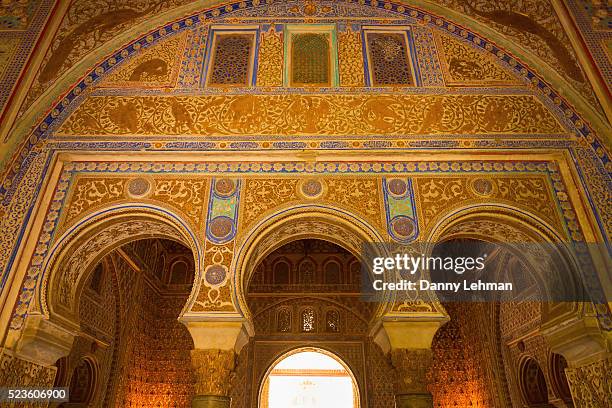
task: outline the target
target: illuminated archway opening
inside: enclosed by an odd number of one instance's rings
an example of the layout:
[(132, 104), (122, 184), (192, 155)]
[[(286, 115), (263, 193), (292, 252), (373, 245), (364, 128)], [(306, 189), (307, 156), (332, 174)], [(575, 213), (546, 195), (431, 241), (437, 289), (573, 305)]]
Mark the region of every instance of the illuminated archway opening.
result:
[(320, 349), (309, 348), (296, 350), (280, 358), (269, 370), (263, 382), (260, 393), (259, 408), (322, 408), (326, 407), (343, 408), (359, 408), (359, 393), (357, 384), (349, 368), (338, 358), (332, 354)]

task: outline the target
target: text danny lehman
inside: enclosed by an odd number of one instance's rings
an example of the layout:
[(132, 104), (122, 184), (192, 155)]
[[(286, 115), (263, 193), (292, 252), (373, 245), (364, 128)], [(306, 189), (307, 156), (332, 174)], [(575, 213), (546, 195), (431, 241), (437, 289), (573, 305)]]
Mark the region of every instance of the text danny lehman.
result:
[(426, 290), (443, 291), (450, 291), (457, 293), (460, 291), (513, 291), (513, 284), (510, 282), (487, 282), (480, 280), (473, 281), (463, 280), (459, 282), (432, 282), (428, 280), (423, 280), (413, 281), (404, 279), (393, 282), (386, 282), (381, 279), (372, 281), (372, 286), (375, 291), (422, 291)]

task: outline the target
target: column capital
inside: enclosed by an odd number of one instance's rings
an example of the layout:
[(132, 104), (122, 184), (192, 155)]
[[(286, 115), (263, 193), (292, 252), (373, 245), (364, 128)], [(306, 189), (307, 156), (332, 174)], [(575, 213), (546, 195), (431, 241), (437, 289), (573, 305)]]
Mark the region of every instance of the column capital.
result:
[(229, 395), (231, 378), (235, 365), (235, 354), (233, 350), (206, 349), (196, 349), (191, 351), (191, 357), (192, 363), (196, 376), (195, 391), (197, 396), (217, 396), (226, 397)]
[(236, 319), (227, 319), (211, 317), (202, 317), (197, 319), (193, 317), (181, 318), (181, 322), (186, 326), (190, 333), (194, 342), (194, 348), (191, 352), (191, 360), (195, 375), (195, 395), (192, 401), (192, 408), (229, 408), (231, 401), (229, 394), (235, 366), (235, 356), (249, 340), (253, 333), (252, 327), (249, 321), (242, 318)]
[(69, 355), (76, 333), (65, 328), (50, 321), (42, 315), (30, 315), (27, 318), (15, 351), (17, 356), (44, 366), (50, 366), (56, 363), (59, 358)]
[(597, 318), (593, 316), (586, 316), (560, 325), (544, 328), (541, 331), (551, 348), (553, 352), (563, 355), (570, 367), (577, 367), (602, 358), (610, 354), (610, 348), (612, 345), (612, 333), (601, 332)]
[(384, 318), (375, 325), (371, 331), (371, 335), (375, 343), (386, 353), (396, 349), (430, 349), (434, 337), (439, 328), (449, 319), (443, 316), (438, 318), (424, 319), (411, 319), (407, 318), (399, 320), (387, 320)]
[(577, 407), (599, 407), (612, 406), (612, 383), (609, 376), (612, 371), (612, 356), (608, 355), (588, 364), (578, 367), (565, 369), (573, 400)]

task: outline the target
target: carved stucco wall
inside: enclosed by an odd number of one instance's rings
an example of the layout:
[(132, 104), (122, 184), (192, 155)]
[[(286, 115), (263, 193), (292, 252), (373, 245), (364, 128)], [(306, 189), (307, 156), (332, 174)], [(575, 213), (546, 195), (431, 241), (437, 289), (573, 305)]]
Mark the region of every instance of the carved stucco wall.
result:
[[(47, 149), (90, 150), (106, 149), (172, 151), (186, 149), (228, 149), (240, 152), (250, 149), (386, 149), (395, 150), (428, 148), (471, 149), (478, 147), (576, 152), (586, 172), (583, 181), (592, 199), (591, 208), (605, 238), (609, 233), (606, 151), (594, 137), (588, 123), (575, 114), (570, 106), (528, 68), (485, 39), (444, 20), (405, 6), (376, 4), (375, 8), (363, 7), (354, 2), (310, 7), (311, 17), (322, 21), (342, 13), (360, 25), (388, 20), (407, 23), (413, 32), (415, 60), (420, 66), (422, 84), (452, 85), (457, 82), (468, 86), (483, 78), (476, 73), (483, 69), (496, 74), (486, 80), (488, 86), (462, 91), (449, 85), (430, 94), (426, 87), (383, 92), (354, 86), (349, 71), (354, 73), (362, 69), (358, 62), (339, 67), (347, 82), (343, 92), (293, 92), (264, 86), (260, 94), (252, 95), (239, 88), (220, 96), (218, 91), (200, 87), (206, 58), (206, 40), (209, 21), (234, 17), (236, 22), (265, 10), (275, 16), (306, 18), (306, 8), (301, 4), (261, 4), (262, 10), (248, 10), (245, 5), (213, 10), (167, 26), (116, 53), (80, 83), (49, 115), (30, 141), (36, 147), (40, 138), (51, 141), (31, 151), (22, 168), (15, 166), (0, 190), (8, 233), (2, 238), (4, 274), (12, 268), (11, 250), (19, 241), (27, 215), (26, 205), (36, 201), (26, 199), (47, 169)], [(350, 33), (359, 28), (339, 25), (338, 50), (354, 57), (360, 52)], [(195, 203), (201, 199), (202, 184), (173, 180), (162, 193), (171, 192), (174, 184), (180, 191), (190, 190)], [(140, 3), (129, 14), (138, 21), (143, 10), (158, 11), (165, 5)], [(182, 201), (176, 209), (198, 224), (203, 219)], [(164, 140), (168, 134), (204, 136), (188, 143)], [(285, 110), (279, 113), (266, 107), (261, 101), (280, 101)], [(118, 5), (109, 3), (83, 15), (104, 14)], [(278, 54), (280, 42), (275, 34), (267, 53)], [(203, 128), (199, 119), (203, 115), (215, 116), (216, 121)], [(150, 114), (153, 101), (163, 103), (160, 115)], [(466, 141), (449, 140), (447, 136), (458, 132), (466, 135)], [(420, 140), (423, 134), (438, 134), (442, 140)], [(200, 308), (215, 302), (206, 296), (198, 300)], [(186, 96), (158, 95), (161, 88)], [(544, 10), (544, 5), (526, 5), (527, 9)], [(280, 133), (288, 140), (275, 140), (268, 137)], [(550, 30), (557, 32), (554, 19), (549, 20)], [(209, 140), (212, 133), (228, 140)], [(267, 27), (262, 26), (262, 44), (265, 40)], [(345, 141), (347, 132), (359, 136)], [(288, 118), (288, 123), (278, 124), (279, 117)], [(384, 104), (398, 98), (401, 92), (400, 103)], [(125, 132), (138, 135), (138, 140), (126, 136)], [(221, 304), (218, 309), (229, 310), (229, 305)], [(478, 4), (481, 9), (491, 11), (489, 6)], [(122, 196), (120, 185), (113, 193)], [(374, 132), (380, 140), (369, 140)], [(418, 123), (412, 120), (412, 116), (422, 118)], [(459, 122), (445, 119), (463, 117)], [(154, 74), (159, 66), (163, 74)], [(537, 112), (538, 120), (533, 120), (533, 112)], [(267, 123), (256, 122), (266, 117)], [(74, 20), (71, 27), (80, 26)], [(196, 91), (205, 95), (190, 95)], [(483, 118), (495, 117), (495, 122)]]
[(588, 407), (605, 406), (612, 404), (612, 386), (607, 374), (612, 368), (612, 361), (608, 358), (607, 360), (595, 362), (582, 367), (567, 370), (567, 375), (571, 385), (572, 391), (576, 405)]
[(142, 272), (128, 269), (122, 272), (136, 276), (130, 285), (126, 300), (129, 310), (122, 320), (124, 324), (122, 353), (123, 363), (116, 367), (115, 376), (121, 379), (117, 390), (109, 401), (113, 401), (115, 407), (148, 407), (152, 404), (174, 404), (181, 407), (190, 407), (194, 381), (189, 351), (193, 348), (193, 342), (187, 330), (177, 319), (185, 303), (191, 285), (172, 285), (173, 289), (169, 291), (168, 286), (163, 283), (169, 281), (169, 269), (176, 260), (183, 260), (186, 256), (185, 249), (178, 246), (179, 252), (171, 252), (166, 249), (169, 243), (165, 241), (165, 247), (155, 240), (147, 240), (128, 244), (125, 249), (143, 268)]
[(144, 283), (136, 311), (138, 317), (133, 328), (135, 337), (129, 363), (123, 367), (126, 381), (123, 393), (115, 396), (115, 405), (123, 407), (148, 407), (154, 404), (171, 404), (178, 407), (190, 407), (193, 393), (193, 374), (189, 352), (194, 346), (189, 334), (184, 326), (176, 320), (187, 296), (178, 296), (168, 299), (161, 298), (150, 286)]
[[(44, 88), (55, 82), (68, 67), (111, 40), (123, 30), (134, 26), (146, 19), (176, 9), (191, 9), (189, 1), (158, 2), (145, 0), (127, 5), (120, 2), (109, 0), (100, 0), (95, 2), (85, 1), (75, 1), (64, 15), (24, 106), (28, 107), (32, 100), (41, 94)], [(591, 92), (577, 63), (577, 59), (551, 3), (546, 0), (533, 0), (525, 2), (507, 2), (503, 4), (490, 1), (477, 1), (459, 2), (451, 0), (431, 1), (431, 5), (438, 5), (475, 19), (479, 23), (494, 29), (544, 60), (548, 64), (561, 72), (576, 87), (587, 94)], [(588, 2), (571, 2), (571, 9), (591, 47), (594, 42), (592, 32), (599, 34), (603, 25), (595, 22), (598, 17), (601, 21), (601, 10)], [(27, 23), (31, 18), (39, 2), (26, 2), (26, 7), (2, 10), (14, 20)], [(594, 54), (602, 65), (600, 49), (594, 49)], [(586, 13), (580, 6), (584, 3), (589, 6)], [(46, 10), (41, 15), (45, 16), (50, 11)], [(113, 14), (112, 22), (106, 21)], [(424, 7), (429, 6), (428, 2), (423, 2)]]
[(525, 378), (520, 369), (521, 362), (528, 357), (536, 361), (543, 373), (547, 391), (547, 401), (554, 402), (556, 406), (569, 406), (555, 381), (564, 381), (567, 387), (567, 380), (555, 372), (551, 364), (552, 352), (539, 330), (541, 316), (539, 304), (535, 302), (502, 302), (501, 304), (469, 303), (444, 304), (451, 320), (437, 332), (433, 342), (434, 360), (433, 368), (429, 373), (429, 388), (434, 397), (434, 406), (442, 408), (446, 407), (475, 405), (489, 407), (505, 407), (522, 406), (526, 403), (522, 383), (534, 380)]
[(490, 305), (468, 303), (464, 304), (444, 304), (451, 320), (436, 333), (432, 347), (434, 355), (432, 368), (429, 374), (429, 389), (434, 398), (434, 406), (441, 408), (452, 407), (457, 405), (464, 406), (506, 407), (510, 406), (504, 397), (509, 393), (503, 386), (505, 380), (503, 371), (497, 365), (496, 343), (500, 341), (498, 335), (491, 326), (496, 322), (490, 316)]
[[(482, 178), (482, 176), (461, 178), (453, 177), (415, 176), (412, 180), (412, 185), (418, 205), (422, 210), (414, 215), (422, 228), (424, 233), (428, 233), (431, 228), (431, 224), (439, 217), (453, 209), (457, 204), (453, 197), (461, 197), (461, 201), (478, 203), (477, 193), (484, 194), (488, 197), (487, 202), (491, 203), (492, 200), (500, 200), (500, 202), (507, 202), (517, 206), (522, 206), (535, 214), (539, 214), (541, 218), (550, 220), (551, 224), (556, 223), (559, 232), (563, 231), (561, 226), (566, 225), (566, 221), (561, 219), (555, 212), (550, 205), (550, 201), (552, 196), (552, 188), (559, 189), (559, 185), (552, 187), (547, 187), (547, 184), (536, 178), (534, 182), (533, 176), (525, 177), (525, 174), (519, 174), (519, 177), (513, 178), (506, 174), (502, 177), (496, 176), (488, 178)], [(365, 357), (359, 357), (361, 362), (358, 364), (368, 364), (377, 365), (381, 368), (372, 371), (373, 380), (364, 379), (368, 393), (368, 397), (373, 399), (373, 404), (382, 404), (379, 406), (387, 406), (392, 400), (392, 390), (387, 388), (382, 384), (376, 382), (393, 375), (385, 370), (389, 363), (377, 350), (373, 349), (363, 337), (366, 327), (360, 319), (350, 319), (346, 316), (342, 318), (348, 326), (357, 331), (352, 335), (357, 335), (357, 338), (351, 339), (357, 342), (347, 349), (343, 349), (346, 345), (334, 345), (329, 343), (330, 338), (310, 338), (306, 340), (301, 337), (297, 337), (293, 338), (294, 343), (284, 343), (284, 348), (278, 348), (278, 345), (269, 345), (264, 338), (260, 346), (266, 349), (270, 348), (268, 356), (272, 358), (291, 346), (300, 345), (312, 345), (313, 341), (323, 347), (330, 347), (340, 355), (346, 355), (349, 360), (365, 353)], [(521, 355), (513, 354), (512, 351), (506, 354), (502, 353), (507, 365), (503, 370), (489, 366), (474, 363), (471, 367), (473, 374), (470, 379), (475, 385), (481, 391), (483, 395), (496, 395), (496, 391), (490, 391), (496, 389), (499, 383), (504, 383), (500, 380), (493, 383), (484, 379), (484, 372), (489, 372), (486, 370), (496, 370), (499, 376), (502, 371), (506, 371), (509, 383), (512, 384), (513, 379), (516, 375), (516, 371), (512, 369)], [(363, 185), (370, 185), (370, 189), (374, 186), (382, 190), (388, 189), (391, 194), (404, 194), (408, 191), (408, 184), (397, 182), (391, 184), (381, 179), (365, 177), (361, 182), (366, 183)], [(324, 310), (328, 305), (329, 300), (325, 301), (320, 299), (311, 299), (307, 300), (293, 301), (293, 306), (295, 311), (299, 311), (302, 307), (307, 306), (316, 307), (320, 315), (323, 315)], [(261, 320), (256, 320), (255, 328), (268, 334), (276, 326), (273, 324), (275, 315), (272, 311), (268, 310), (267, 312), (260, 315)], [(540, 335), (532, 341), (524, 342), (527, 346), (526, 350), (544, 358), (538, 361), (545, 361), (547, 350)], [(492, 223), (482, 223), (474, 226), (480, 233), (490, 231), (489, 236), (494, 237), (500, 234), (507, 236), (508, 232)], [(144, 268), (147, 264), (150, 267), (157, 265), (155, 258), (151, 256), (154, 252), (145, 247), (140, 249), (141, 253), (137, 256), (142, 262)], [(249, 357), (249, 347), (244, 350), (245, 355), (240, 355), (238, 359), (239, 363), (236, 375), (244, 375), (249, 376), (248, 370), (244, 368), (245, 361), (255, 361), (253, 356)], [(483, 344), (483, 339), (479, 338), (470, 338), (476, 348), (472, 351), (478, 355), (478, 350), (484, 350), (492, 356), (497, 353), (489, 349)], [(477, 326), (473, 326), (470, 330), (470, 324), (478, 325), (479, 321), (475, 319), (469, 320), (467, 324), (460, 324), (461, 318), (456, 318), (455, 321), (460, 326), (469, 333), (478, 333)], [(508, 311), (513, 311), (513, 320), (511, 319), (507, 321), (524, 321), (521, 307), (515, 309), (503, 310), (502, 315)], [(122, 374), (118, 389), (129, 389), (129, 385), (131, 381), (129, 374)], [(236, 395), (236, 399), (252, 398), (253, 388), (249, 391), (245, 391), (241, 390), (233, 391)], [(298, 192), (316, 192), (319, 190), (310, 185), (304, 190), (304, 183), (295, 183), (294, 189), (298, 187)], [(512, 342), (512, 336), (516, 335), (512, 330), (512, 323), (506, 324), (502, 322), (503, 333), (512, 334), (509, 341)], [(142, 305), (126, 306), (129, 310), (130, 306), (135, 316), (147, 315), (145, 312), (137, 312), (142, 307), (147, 307)], [(349, 311), (366, 310), (357, 304), (350, 303), (345, 312), (342, 308), (343, 313), (349, 313)], [(67, 196), (78, 200), (85, 190), (77, 186), (74, 191), (82, 193)], [(328, 186), (332, 184), (334, 178), (320, 178), (321, 182)], [(510, 190), (519, 192), (524, 190), (526, 192), (524, 196), (519, 193), (512, 195), (503, 195)], [(393, 208), (385, 207), (385, 210), (395, 215), (399, 208)], [(448, 233), (465, 232), (465, 229), (457, 228), (457, 231), (450, 229)], [(178, 312), (183, 302), (174, 305), (172, 309)], [(262, 369), (266, 367), (266, 360), (264, 359), (258, 363)], [(75, 185), (79, 186), (83, 186), (88, 184), (83, 182), (84, 178), (77, 178), (81, 181)], [(246, 206), (240, 208), (260, 208), (252, 204), (246, 204)], [(124, 361), (129, 361), (133, 358), (133, 354), (128, 354)], [(222, 192), (222, 184), (217, 185), (215, 181), (215, 188)], [(130, 325), (134, 325), (135, 328), (139, 328), (138, 321), (133, 321)], [(257, 381), (253, 376), (252, 387), (257, 387)], [(539, 171), (546, 171), (550, 170), (546, 166), (542, 166)], [(268, 302), (260, 300), (259, 303), (263, 308)], [(119, 279), (119, 287), (126, 285), (122, 279)], [(295, 194), (295, 190), (288, 189), (288, 195)], [(132, 342), (132, 352), (139, 347)], [(272, 203), (269, 208), (272, 209), (276, 208), (278, 204)], [(131, 244), (126, 248), (138, 248), (136, 244)], [(466, 316), (470, 315), (471, 311), (466, 311), (461, 316)], [(508, 171), (507, 167), (501, 165), (500, 170)], [(520, 237), (519, 241), (525, 241), (527, 238), (515, 235)], [(122, 185), (133, 175), (122, 180)], [(167, 321), (160, 324), (165, 326), (171, 324)], [(89, 180), (91, 181), (101, 180), (95, 177)], [(452, 348), (443, 350), (446, 352), (452, 352)], [(443, 388), (445, 385), (438, 382), (437, 385)], [(140, 393), (133, 397), (138, 401)], [(134, 271), (127, 267), (133, 277)], [(530, 166), (520, 167), (525, 171)], [(253, 352), (253, 355), (263, 355), (258, 352)], [(460, 170), (463, 166), (459, 163), (457, 167)], [(352, 178), (347, 178), (342, 180), (348, 182)], [(92, 186), (98, 186), (98, 183), (92, 182)], [(528, 184), (529, 188), (525, 188), (523, 182)], [(101, 191), (99, 187), (95, 187), (95, 191)], [(426, 211), (430, 207), (434, 209), (430, 212)], [(242, 186), (245, 186), (245, 180), (242, 180)], [(257, 348), (257, 343), (255, 343), (251, 346)], [(126, 322), (130, 322), (130, 318), (126, 318)], [(255, 214), (262, 213), (259, 209)], [(115, 259), (116, 264), (122, 263)], [(444, 328), (440, 335), (444, 335)], [(491, 397), (484, 397), (483, 401)], [(347, 338), (343, 338), (342, 341), (347, 341)], [(480, 165), (487, 167), (486, 163)], [(538, 166), (533, 166), (536, 171)], [(312, 180), (309, 177), (304, 180)], [(359, 191), (358, 187), (353, 191)], [(125, 335), (129, 337), (129, 331)], [(442, 393), (438, 389), (437, 394)], [(445, 360), (451, 361), (447, 357)], [(543, 362), (541, 367), (545, 367)], [(493, 171), (494, 166), (490, 167)], [(397, 178), (394, 180), (403, 180)], [(257, 191), (266, 191), (260, 189)], [(132, 295), (131, 298), (137, 298)], [(533, 343), (533, 349), (530, 347)], [(366, 353), (362, 350), (368, 350)], [(514, 313), (516, 310), (519, 314)], [(108, 185), (112, 185), (112, 181)], [(405, 207), (401, 207), (406, 211)], [(281, 304), (278, 306), (286, 306)], [(490, 339), (494, 339), (493, 335)]]
[[(27, 361), (15, 356), (8, 352), (4, 351), (0, 355), (0, 384), (9, 387), (40, 387), (49, 388), (53, 386), (55, 376), (57, 371), (56, 367), (49, 367)], [(25, 407), (38, 407), (33, 403), (26, 403)]]
[[(32, 89), (54, 89), (48, 85), (54, 80), (62, 66), (83, 58), (89, 51), (99, 49), (125, 27), (142, 22), (145, 18), (169, 12), (169, 14), (192, 11), (193, 5), (186, 1), (183, 8), (176, 2), (143, 1), (127, 6), (117, 2), (100, 0), (100, 4), (88, 2), (75, 2), (66, 14), (46, 60), (39, 73), (39, 82)], [(424, 2), (423, 7), (433, 7), (436, 11), (450, 9), (458, 16), (470, 15), (480, 24), (493, 27), (493, 32), (502, 32), (502, 39), (506, 36), (521, 43), (525, 48), (547, 60), (545, 64), (565, 74), (567, 78), (576, 77), (580, 83), (581, 71), (576, 62), (574, 55), (551, 5), (544, 0), (519, 2), (501, 5), (488, 1), (462, 3), (447, 1), (441, 2), (442, 7)], [(300, 2), (279, 5), (272, 2), (264, 2), (251, 11), (247, 3), (217, 10), (205, 16), (224, 20), (223, 13), (230, 13), (237, 18), (252, 15), (286, 15), (322, 19), (339, 14), (353, 18), (358, 17), (362, 19), (387, 17), (393, 20), (393, 12), (401, 9), (390, 4), (374, 3), (375, 8), (351, 2), (339, 5), (332, 2), (306, 7)], [(104, 17), (114, 13), (113, 23), (100, 23)], [(353, 55), (356, 49), (349, 46), (348, 56)], [(523, 19), (518, 22), (511, 17), (520, 15)], [(350, 72), (359, 72), (358, 63)], [(583, 83), (579, 93), (585, 94)], [(347, 79), (347, 86), (355, 82)], [(423, 71), (428, 71), (434, 66), (429, 66)], [(432, 58), (432, 63), (438, 58)]]
[[(228, 223), (209, 224), (207, 208), (213, 178), (222, 174), (242, 184), (233, 197), (214, 202), (233, 211), (233, 222), (245, 230), (277, 210), (312, 203), (336, 206), (362, 217), (389, 237), (397, 232), (426, 233), (441, 217), (458, 209), (459, 203), (511, 205), (538, 216), (564, 237), (575, 242), (601, 237), (584, 229), (585, 219), (576, 215), (575, 189), (586, 192), (591, 224), (598, 225), (604, 241), (612, 229), (609, 209), (609, 158), (589, 123), (572, 110), (577, 101), (566, 101), (530, 68), (491, 42), (453, 23), (407, 8), (404, 16), (394, 21), (382, 2), (375, 8), (364, 8), (355, 3), (322, 3), (308, 9), (301, 3), (262, 5), (255, 15), (284, 16), (320, 21), (343, 13), (357, 25), (340, 26), (338, 39), (340, 90), (284, 91), (281, 70), (284, 35), (278, 26), (262, 29), (257, 92), (201, 89), (209, 24), (213, 20), (236, 23), (253, 13), (236, 4), (228, 20), (225, 9), (212, 10), (190, 20), (181, 20), (178, 30), (171, 24), (131, 45), (112, 54), (103, 47), (113, 42), (114, 35), (179, 3), (143, 1), (126, 8), (119, 2), (74, 2), (41, 69), (43, 81), (36, 84), (25, 107), (47, 87), (49, 94), (63, 91), (70, 80), (57, 79), (63, 68), (76, 62), (92, 50), (110, 56), (52, 109), (15, 162), (0, 189), (2, 228), (0, 266), (6, 277), (15, 271), (14, 257), (37, 197), (37, 190), (51, 170), (49, 158), (58, 152), (163, 152), (173, 162), (150, 164), (136, 157), (135, 162), (88, 161), (67, 164), (59, 180), (12, 320), (17, 333), (28, 310), (49, 244), (81, 218), (111, 206), (136, 202), (162, 206), (179, 215), (206, 239), (204, 252), (210, 260), (213, 254), (224, 253), (223, 261), (206, 263), (229, 267), (241, 230), (228, 243), (214, 243), (214, 235), (228, 227)], [(481, 2), (458, 3), (449, 1), (443, 4), (471, 15), (544, 58), (591, 98), (587, 85), (578, 77), (573, 54), (547, 2), (533, 1), (498, 5)], [(359, 25), (390, 21), (410, 24), (423, 86), (413, 89), (386, 90), (364, 88), (363, 63), (358, 46)], [(205, 159), (193, 162), (178, 159), (179, 151), (220, 151), (229, 156), (255, 150), (292, 154), (300, 150), (337, 151), (355, 149), (374, 154), (409, 150), (431, 154), (431, 148), (459, 152), (461, 160), (398, 161), (373, 163), (317, 159), (315, 154), (280, 162), (243, 159), (239, 164)], [(215, 273), (195, 300), (199, 312), (233, 310), (228, 274)], [(382, 199), (386, 185), (381, 176), (410, 180), (414, 206), (410, 215), (405, 202), (385, 207)], [(517, 157), (501, 160), (483, 159), (474, 149), (502, 149), (504, 154), (529, 152), (558, 155), (538, 162)], [(558, 168), (560, 155), (576, 155), (579, 184), (568, 191), (566, 175)], [(321, 191), (302, 188), (307, 177), (320, 180)], [(515, 12), (522, 13), (530, 20), (504, 21)], [(403, 215), (402, 224), (392, 224), (387, 216)], [(103, 16), (117, 12), (117, 19), (105, 25)], [(276, 111), (265, 104), (273, 102), (283, 109)], [(155, 115), (152, 103), (162, 106)], [(477, 75), (485, 69), (492, 77)], [(444, 121), (459, 115), (463, 120)], [(211, 115), (216, 121), (200, 120)], [(392, 13), (400, 9), (390, 4)]]
[(19, 82), (26, 70), (26, 66), (41, 34), (49, 23), (49, 16), (58, 9), (55, 0), (24, 0), (3, 2), (0, 6), (0, 117), (4, 118), (4, 110), (12, 94), (18, 91), (15, 87)]
[[(242, 236), (249, 231), (248, 226), (257, 220), (263, 220), (281, 209), (293, 206), (314, 204), (335, 207), (357, 215), (377, 228), (380, 234), (389, 234), (400, 239), (413, 239), (421, 230), (424, 237), (447, 214), (468, 205), (488, 204), (507, 205), (526, 210), (544, 220), (561, 236), (569, 233), (571, 238), (580, 242), (584, 239), (575, 215), (555, 166), (544, 163), (489, 163), (459, 162), (403, 163), (379, 165), (367, 164), (371, 172), (391, 173), (384, 183), (392, 182), (398, 199), (391, 193), (383, 193), (382, 179), (374, 176), (351, 178), (351, 164), (319, 163), (302, 177), (290, 177), (263, 179), (245, 177), (232, 195), (241, 190), (239, 201), (234, 195), (227, 199), (214, 198), (233, 215), (229, 222), (223, 213), (203, 215), (211, 193), (202, 189), (210, 184), (205, 173), (197, 176), (198, 181), (187, 179), (189, 164), (172, 165), (167, 176), (151, 178), (147, 175), (148, 188), (140, 199), (146, 203), (168, 205), (184, 214), (192, 214), (192, 227), (197, 230), (204, 217), (230, 224), (235, 238), (227, 242), (214, 243), (215, 235), (225, 230), (225, 224), (213, 222), (207, 224), (207, 236), (211, 234), (205, 249), (203, 272), (213, 265), (219, 265), (226, 272), (209, 281), (204, 280), (205, 289), (194, 299), (199, 311), (219, 307), (209, 299), (230, 302), (229, 282), (233, 279), (230, 270), (236, 238), (241, 245)], [(79, 213), (85, 216), (95, 211), (102, 211), (109, 205), (129, 205), (134, 196), (123, 187), (144, 180), (133, 172), (133, 165), (101, 164), (91, 168), (90, 172), (97, 173), (96, 168), (116, 167), (124, 176), (85, 175), (86, 168), (76, 172), (67, 171), (65, 181), (76, 175), (76, 183), (60, 183), (56, 195), (57, 203), (53, 205), (48, 215), (48, 226), (56, 225), (60, 232), (78, 220), (66, 215), (72, 212), (72, 202), (78, 203)], [(406, 181), (392, 174), (395, 169), (416, 173)], [(304, 188), (306, 181), (321, 190), (313, 196), (305, 195)], [(440, 172), (440, 176), (424, 176), (417, 173), (422, 168)], [(297, 166), (292, 163), (269, 169), (271, 176), (277, 171)], [(50, 246), (48, 235), (42, 234), (40, 250)], [(338, 176), (316, 174), (327, 169), (336, 169)], [(474, 176), (469, 173), (475, 170), (489, 172), (490, 176)], [(443, 172), (465, 172), (463, 176), (446, 176)], [(551, 185), (545, 177), (548, 171), (556, 182)], [(489, 223), (490, 235), (495, 236), (495, 223)], [(193, 165), (193, 171), (198, 174), (206, 168)], [(206, 167), (218, 169), (225, 165), (210, 163)], [(217, 181), (213, 190), (215, 195), (223, 183)], [(31, 270), (33, 275), (40, 272), (40, 267), (33, 265)], [(565, 209), (562, 215), (557, 212), (556, 205), (562, 205)], [(355, 164), (356, 173), (364, 169), (364, 164)], [(407, 234), (404, 238), (397, 235), (398, 231)], [(158, 194), (157, 191), (168, 191), (172, 194)], [(247, 164), (235, 165), (237, 170)], [(57, 213), (64, 205), (67, 210)], [(81, 197), (96, 197), (85, 200)], [(248, 168), (259, 164), (248, 164)]]
[(514, 40), (544, 60), (561, 73), (571, 83), (587, 96), (592, 104), (600, 108), (593, 91), (587, 79), (558, 16), (549, 0), (537, 0), (496, 2), (477, 0), (458, 1), (454, 0), (443, 0), (439, 2), (446, 6), (459, 11), (501, 32), (506, 36)]
[[(114, 370), (116, 370), (115, 362), (121, 346), (119, 335), (121, 322), (120, 307), (119, 302), (121, 297), (117, 280), (117, 272), (109, 260), (104, 260), (101, 280), (99, 284), (100, 292), (96, 293), (91, 287), (92, 274), (87, 281), (80, 298), (79, 313), (81, 329), (85, 333), (94, 338), (77, 337), (69, 355), (66, 366), (69, 375), (74, 372), (75, 368), (83, 358), (91, 358), (95, 360), (97, 368), (97, 379), (92, 401), (92, 406), (103, 407), (105, 399), (112, 398), (114, 391), (112, 380), (115, 375)], [(65, 387), (70, 383), (71, 379), (65, 378)]]
[[(115, 391), (115, 381), (117, 357), (120, 355), (122, 346), (120, 334), (122, 313), (120, 303), (129, 294), (122, 291), (128, 289), (120, 286), (118, 278), (121, 271), (117, 270), (115, 261), (110, 256), (100, 262), (97, 268), (87, 278), (79, 298), (79, 316), (78, 323), (82, 333), (75, 338), (69, 354), (56, 363), (58, 370), (54, 385), (60, 387), (70, 387), (71, 392), (80, 395), (91, 395), (91, 407), (104, 407), (106, 399), (111, 399)], [(91, 362), (94, 369), (94, 381), (90, 387), (86, 377), (79, 377), (78, 367), (82, 364), (84, 360)], [(78, 384), (77, 389), (72, 386)]]

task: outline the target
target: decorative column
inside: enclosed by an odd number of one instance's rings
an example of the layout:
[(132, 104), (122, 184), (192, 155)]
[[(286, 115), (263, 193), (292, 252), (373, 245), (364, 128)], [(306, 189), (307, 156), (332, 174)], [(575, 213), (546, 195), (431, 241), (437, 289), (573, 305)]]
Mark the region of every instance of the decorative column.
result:
[(207, 350), (197, 349), (191, 351), (191, 358), (196, 378), (195, 387), (195, 396), (192, 403), (192, 408), (229, 408), (231, 400), (229, 396), (230, 390), (230, 383), (235, 363), (235, 355), (234, 350), (206, 349)]
[(591, 313), (591, 315), (586, 314), (561, 325), (558, 321), (547, 322), (543, 324), (542, 332), (553, 352), (562, 355), (566, 359), (568, 366), (565, 371), (575, 408), (582, 408), (607, 407), (612, 406), (612, 380), (610, 376), (612, 369), (612, 332), (601, 330), (598, 318)]
[(59, 359), (66, 356), (70, 353), (76, 334), (76, 327), (71, 330), (52, 322), (40, 315), (30, 315), (26, 319), (18, 340), (14, 346), (10, 348), (0, 347), (0, 387), (30, 387), (49, 388), (53, 386), (57, 369), (54, 365)]
[(203, 321), (187, 320), (183, 318), (183, 322), (187, 327), (194, 341), (194, 348), (191, 352), (191, 358), (195, 376), (195, 395), (192, 401), (192, 408), (229, 408), (231, 401), (230, 393), (235, 363), (235, 356), (248, 341), (250, 336), (248, 326), (243, 320), (225, 320), (213, 318)]
[(392, 364), (396, 371), (395, 396), (395, 404), (396, 408), (433, 408), (433, 399), (427, 388), (427, 375), (432, 363), (432, 353), (431, 349), (397, 349), (391, 351), (390, 355)]
[(374, 341), (379, 345), (384, 352), (389, 354), (393, 366), (395, 370), (395, 408), (433, 408), (433, 399), (431, 393), (427, 390), (428, 380), (427, 376), (432, 363), (433, 355), (431, 349), (432, 340), (439, 327), (447, 321), (448, 317), (440, 313), (435, 316), (433, 312), (429, 317), (421, 316), (414, 318), (407, 317), (399, 318), (383, 317), (382, 321), (376, 326), (372, 333)]

